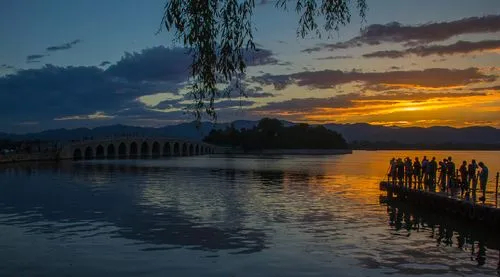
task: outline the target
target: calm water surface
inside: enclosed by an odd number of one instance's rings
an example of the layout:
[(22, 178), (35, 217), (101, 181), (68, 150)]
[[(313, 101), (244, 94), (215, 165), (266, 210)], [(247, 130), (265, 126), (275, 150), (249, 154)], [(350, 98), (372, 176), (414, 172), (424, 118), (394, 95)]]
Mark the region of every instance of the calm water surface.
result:
[[(9, 165), (0, 167), (0, 276), (354, 276), (419, 275), (452, 276), (477, 275), (496, 276), (500, 255), (497, 234), (481, 226), (473, 226), (451, 219), (440, 213), (425, 213), (404, 204), (386, 201), (378, 185), (387, 169), (389, 159), (394, 156), (415, 156), (417, 152), (355, 151), (353, 155), (331, 156), (286, 156), (264, 157), (247, 156), (229, 157), (216, 156), (175, 158), (166, 160), (102, 161), (54, 164)], [(441, 158), (452, 155), (456, 161), (474, 158), (483, 161), (490, 167), (490, 180), (500, 168), (500, 152), (428, 152), (417, 153)], [(489, 189), (495, 189), (492, 180)]]

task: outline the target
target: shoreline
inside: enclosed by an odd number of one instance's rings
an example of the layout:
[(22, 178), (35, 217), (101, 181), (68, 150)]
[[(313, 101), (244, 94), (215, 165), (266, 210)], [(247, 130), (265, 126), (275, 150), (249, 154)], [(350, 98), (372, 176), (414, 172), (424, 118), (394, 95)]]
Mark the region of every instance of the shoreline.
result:
[(239, 154), (262, 155), (335, 155), (352, 154), (354, 150), (350, 149), (271, 149), (259, 150), (245, 151), (241, 149), (219, 149), (224, 150), (216, 154)]
[(0, 156), (0, 164), (9, 164), (13, 163), (30, 162), (51, 161), (56, 161), (60, 160), (58, 153), (39, 153), (35, 154), (14, 154), (7, 156)]

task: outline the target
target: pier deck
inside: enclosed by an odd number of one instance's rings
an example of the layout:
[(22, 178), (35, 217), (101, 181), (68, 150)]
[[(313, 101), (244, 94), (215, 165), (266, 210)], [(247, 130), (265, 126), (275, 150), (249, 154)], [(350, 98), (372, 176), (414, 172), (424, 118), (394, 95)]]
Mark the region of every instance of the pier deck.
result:
[(394, 184), (392, 182), (382, 181), (380, 184), (380, 190), (386, 190), (389, 198), (395, 197), (401, 200), (431, 211), (440, 212), (444, 212), (452, 216), (458, 217), (465, 220), (477, 222), (496, 229), (500, 229), (500, 209), (489, 203), (484, 204), (480, 202), (473, 201), (477, 198), (464, 199), (445, 192), (437, 192), (427, 191), (409, 188), (402, 185)]

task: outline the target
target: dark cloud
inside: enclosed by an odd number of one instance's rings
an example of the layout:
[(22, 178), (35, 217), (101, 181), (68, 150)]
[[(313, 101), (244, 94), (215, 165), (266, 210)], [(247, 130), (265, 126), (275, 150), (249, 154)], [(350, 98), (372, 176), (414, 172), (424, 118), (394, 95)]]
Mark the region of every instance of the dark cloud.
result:
[[(248, 66), (270, 65), (275, 65), (279, 64), (279, 62), (279, 60), (274, 57), (274, 53), (272, 51), (265, 49), (259, 48), (252, 52), (248, 52), (246, 55), (246, 61)], [(281, 65), (287, 65), (287, 63), (283, 63), (285, 64), (280, 64)]]
[(311, 111), (317, 108), (324, 107), (336, 108), (349, 107), (353, 105), (352, 102), (353, 99), (358, 97), (358, 94), (348, 94), (327, 98), (307, 98), (299, 99), (295, 98), (279, 102), (271, 102), (263, 106), (252, 109), (252, 111), (260, 112), (264, 111), (269, 112), (306, 112)]
[[(182, 82), (186, 81), (189, 76), (189, 68), (192, 62), (192, 58), (187, 50), (183, 48), (166, 48), (162, 46), (145, 49), (140, 52), (128, 53), (127, 51), (120, 61), (110, 66), (106, 71), (110, 75), (136, 81), (151, 81)], [(270, 64), (277, 64), (278, 60), (273, 57), (273, 53), (266, 49), (259, 49), (254, 52), (245, 54), (248, 66), (254, 66)]]
[(112, 63), (108, 61), (104, 61), (100, 63), (99, 66), (102, 67), (106, 66)]
[(480, 82), (491, 82), (496, 80), (496, 76), (486, 75), (480, 72), (477, 68), (456, 69), (431, 68), (431, 69), (407, 71), (373, 72), (365, 72), (367, 73), (353, 71), (349, 72), (345, 72), (338, 70), (328, 70), (309, 72), (301, 72), (288, 75), (273, 75), (267, 74), (253, 78), (256, 82), (266, 85), (274, 85), (276, 89), (282, 89), (293, 83), (299, 86), (305, 86), (313, 88), (331, 88), (343, 84), (354, 82), (361, 82), (368, 86), (378, 85), (389, 86), (413, 86), (432, 87), (436, 88), (463, 85)]
[(350, 55), (341, 55), (339, 56), (335, 56), (321, 57), (316, 59), (319, 60), (330, 60), (347, 59), (351, 59), (354, 57)]
[(301, 50), (301, 52), (309, 53), (321, 51), (322, 50), (330, 44), (319, 44), (319, 46), (308, 48)]
[(433, 55), (438, 55), (442, 56), (444, 55), (463, 54), (480, 51), (499, 49), (500, 47), (500, 40), (484, 40), (476, 42), (463, 41), (459, 41), (453, 44), (447, 45), (436, 45), (422, 46), (410, 48), (400, 51), (395, 50), (385, 51), (378, 51), (362, 55), (363, 57), (370, 58), (400, 58), (412, 54), (422, 57)]
[(240, 88), (236, 88), (232, 89), (229, 87), (230, 92), (229, 95), (230, 98), (242, 97), (253, 98), (263, 98), (274, 97), (274, 94), (267, 92), (263, 92), (261, 87), (257, 87), (249, 88), (247, 84), (243, 84)]
[(439, 41), (443, 41), (458, 35), (474, 33), (491, 33), (500, 31), (500, 15), (487, 15), (489, 16), (464, 18), (459, 20), (447, 22), (430, 23), (419, 25), (403, 25), (397, 22), (393, 22), (386, 24), (373, 24), (368, 26), (362, 30), (360, 35), (348, 41), (331, 44), (321, 44), (316, 47), (303, 50), (305, 52), (310, 52), (319, 51), (324, 49), (329, 50), (344, 49), (366, 45), (377, 45), (384, 42), (403, 43), (408, 46), (412, 46), (422, 44)]
[(367, 96), (361, 93), (353, 93), (324, 98), (310, 98), (294, 99), (278, 102), (271, 102), (263, 106), (251, 109), (249, 110), (252, 112), (281, 113), (285, 112), (292, 113), (309, 113), (321, 108), (347, 108), (364, 106), (368, 106), (375, 102), (378, 104), (392, 104), (396, 101), (422, 101), (439, 98), (458, 98), (474, 96), (479, 96), (486, 95), (483, 93), (452, 93), (438, 92), (432, 93), (389, 91), (380, 94)]
[(185, 48), (167, 48), (160, 46), (142, 50), (141, 52), (130, 53), (126, 52), (120, 61), (110, 66), (105, 72), (110, 75), (123, 78), (127, 80), (140, 81), (163, 81), (182, 82), (188, 79), (189, 73), (189, 67), (192, 60)]
[(472, 89), (475, 91), (493, 90), (500, 91), (500, 85), (498, 86), (485, 87), (477, 88)]
[(275, 95), (271, 93), (267, 92), (263, 92), (259, 93), (258, 92), (254, 92), (254, 93), (247, 94), (247, 97), (252, 98), (263, 98), (274, 97)]
[(373, 58), (377, 57), (378, 58), (382, 57), (389, 58), (401, 58), (405, 56), (407, 54), (403, 51), (393, 50), (386, 50), (382, 51), (377, 51), (372, 53), (364, 54), (363, 57), (368, 58)]
[(42, 54), (34, 54), (32, 55), (28, 55), (26, 58), (26, 62), (37, 62), (42, 58), (46, 56)]
[(60, 67), (48, 65), (39, 69), (20, 70), (16, 73), (0, 78), (0, 115), (15, 118), (27, 118), (25, 120), (54, 118), (76, 114), (91, 114), (97, 111), (110, 111), (125, 106), (126, 102), (133, 100), (144, 93), (146, 89), (138, 84), (126, 82), (116, 82), (106, 76), (102, 70), (96, 67)]
[(47, 51), (51, 52), (55, 51), (66, 50), (70, 49), (77, 44), (81, 43), (83, 41), (79, 39), (77, 39), (70, 42), (66, 43), (64, 43), (59, 45), (47, 47), (46, 50)]
[(367, 100), (378, 101), (383, 100), (383, 101), (406, 100), (413, 100), (414, 102), (421, 101), (438, 98), (459, 98), (475, 96), (482, 96), (486, 95), (485, 93), (473, 92), (459, 92), (461, 93), (453, 92), (427, 92), (405, 91), (383, 91), (385, 92), (375, 95), (363, 95), (357, 100)]
[[(188, 68), (191, 62), (191, 57), (184, 49), (176, 48), (171, 49), (160, 46), (143, 50), (138, 53), (127, 53), (117, 62), (112, 64), (106, 69), (96, 66), (76, 66), (62, 67), (50, 65), (35, 69), (19, 70), (12, 74), (0, 77), (0, 126), (7, 126), (15, 122), (40, 121), (39, 128), (46, 128), (69, 121), (88, 122), (97, 117), (91, 115), (99, 115), (108, 116), (106, 122), (117, 122), (122, 119), (140, 115), (145, 121), (147, 117), (157, 117), (170, 121), (174, 118), (164, 117), (165, 113), (151, 110), (137, 99), (142, 96), (163, 92), (177, 93), (189, 76)], [(262, 49), (249, 66), (273, 63), (272, 52)], [(270, 97), (272, 96), (255, 88), (248, 91), (249, 98)], [(221, 105), (227, 108), (231, 105), (239, 106), (239, 101), (234, 99), (238, 104), (224, 101)], [(29, 59), (31, 63), (39, 60), (44, 55), (32, 55)], [(250, 99), (243, 99), (242, 105), (247, 106), (254, 102)], [(55, 122), (54, 118), (67, 119)], [(161, 103), (165, 105), (170, 103)]]
[(253, 105), (255, 102), (250, 100), (240, 99), (229, 99), (227, 100), (223, 100), (219, 102), (216, 104), (218, 108), (229, 108), (244, 107)]

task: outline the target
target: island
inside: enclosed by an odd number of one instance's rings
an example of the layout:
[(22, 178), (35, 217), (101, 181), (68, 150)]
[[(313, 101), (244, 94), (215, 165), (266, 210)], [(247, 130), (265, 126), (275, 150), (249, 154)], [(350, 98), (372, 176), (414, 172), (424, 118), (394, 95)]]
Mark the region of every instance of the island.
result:
[(273, 154), (347, 154), (352, 153), (346, 141), (342, 135), (334, 131), (329, 130), (323, 126), (311, 126), (305, 123), (295, 124), (286, 127), (279, 119), (264, 118), (259, 121), (257, 125), (251, 129), (238, 129), (232, 124), (224, 129), (214, 129), (204, 138), (204, 142), (216, 145), (226, 153), (250, 153)]

